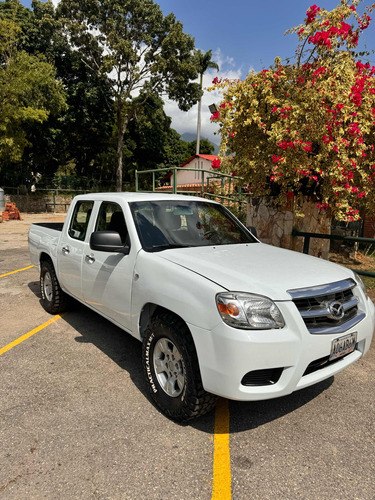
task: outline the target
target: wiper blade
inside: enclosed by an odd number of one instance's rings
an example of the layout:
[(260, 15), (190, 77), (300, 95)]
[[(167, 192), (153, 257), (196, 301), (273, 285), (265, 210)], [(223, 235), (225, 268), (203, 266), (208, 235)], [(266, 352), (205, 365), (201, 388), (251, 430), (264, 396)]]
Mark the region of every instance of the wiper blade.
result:
[(168, 249), (183, 248), (191, 247), (191, 245), (179, 244), (162, 244), (158, 245), (153, 245), (152, 247), (152, 251), (160, 251)]

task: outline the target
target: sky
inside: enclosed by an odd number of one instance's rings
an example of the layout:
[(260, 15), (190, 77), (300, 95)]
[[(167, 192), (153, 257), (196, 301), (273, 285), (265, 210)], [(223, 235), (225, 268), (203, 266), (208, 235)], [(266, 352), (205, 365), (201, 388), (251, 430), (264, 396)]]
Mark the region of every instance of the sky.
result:
[[(287, 29), (303, 23), (308, 8), (314, 3), (327, 10), (331, 10), (339, 4), (339, 0), (197, 0), (156, 0), (164, 14), (174, 13), (176, 17), (184, 25), (184, 31), (195, 38), (195, 47), (205, 52), (211, 49), (213, 54), (212, 58), (220, 67), (219, 74), (215, 70), (206, 72), (203, 83), (206, 88), (215, 76), (227, 78), (244, 78), (252, 70), (257, 71), (269, 67), (278, 55), (283, 61), (287, 58), (293, 58), (297, 44), (297, 35), (283, 35)], [(197, 115), (197, 105), (187, 112), (181, 112), (175, 103), (165, 100), (165, 113), (172, 118), (172, 126), (181, 134), (185, 132), (196, 133)], [(201, 137), (206, 137), (216, 143), (220, 142), (219, 136), (215, 134), (218, 126), (211, 123), (208, 105), (220, 101), (220, 95), (205, 92), (202, 101), (202, 130)], [(375, 48), (375, 10), (374, 21), (362, 36), (362, 47), (370, 51)], [(364, 6), (373, 2), (364, 0), (359, 10), (363, 10)], [(30, 7), (30, 0), (21, 0), (24, 5)], [(375, 53), (369, 59), (375, 66)], [(59, 0), (53, 0), (55, 4)]]

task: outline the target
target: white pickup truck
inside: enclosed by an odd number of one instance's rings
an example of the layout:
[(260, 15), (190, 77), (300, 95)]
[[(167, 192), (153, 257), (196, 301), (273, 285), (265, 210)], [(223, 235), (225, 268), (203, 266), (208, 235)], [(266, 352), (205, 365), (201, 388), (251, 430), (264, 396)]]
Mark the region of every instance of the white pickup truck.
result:
[(40, 268), (41, 303), (47, 311), (54, 314), (64, 311), (69, 296), (78, 300), (143, 342), (142, 356), (145, 380), (154, 403), (170, 418), (182, 421), (201, 415), (213, 408), (217, 395), (244, 401), (268, 399), (286, 395), (331, 377), (363, 356), (369, 349), (374, 329), (375, 312), (361, 279), (350, 270), (323, 260), (260, 243), (229, 211), (219, 204), (202, 198), (167, 194), (123, 193), (77, 195), (71, 204), (64, 224), (32, 224), (29, 234), (30, 261)]

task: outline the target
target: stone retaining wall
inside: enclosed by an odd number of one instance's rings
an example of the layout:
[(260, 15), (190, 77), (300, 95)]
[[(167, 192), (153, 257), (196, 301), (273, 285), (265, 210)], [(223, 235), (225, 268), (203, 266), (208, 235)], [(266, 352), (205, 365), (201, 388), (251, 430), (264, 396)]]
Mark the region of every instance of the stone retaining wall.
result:
[[(315, 202), (311, 201), (308, 197), (304, 197), (291, 201), (288, 209), (281, 211), (278, 207), (274, 206), (270, 198), (250, 198), (247, 208), (247, 224), (256, 228), (259, 239), (263, 242), (275, 246), (302, 252), (303, 248), (303, 237), (292, 237), (292, 230), (296, 229), (300, 231), (330, 234), (331, 226), (331, 217), (325, 211), (318, 208)], [(330, 240), (316, 239), (312, 238), (310, 241), (309, 254), (327, 259), (330, 245)], [(299, 210), (305, 217), (296, 217), (295, 203), (299, 204)]]

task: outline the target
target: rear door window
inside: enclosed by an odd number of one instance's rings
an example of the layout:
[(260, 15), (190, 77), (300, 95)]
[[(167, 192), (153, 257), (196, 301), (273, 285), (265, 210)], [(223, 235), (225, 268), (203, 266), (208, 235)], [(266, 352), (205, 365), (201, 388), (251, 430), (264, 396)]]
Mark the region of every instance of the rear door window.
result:
[(87, 233), (87, 229), (91, 215), (94, 203), (93, 201), (78, 201), (75, 207), (68, 232), (70, 237), (77, 240), (84, 241)]

